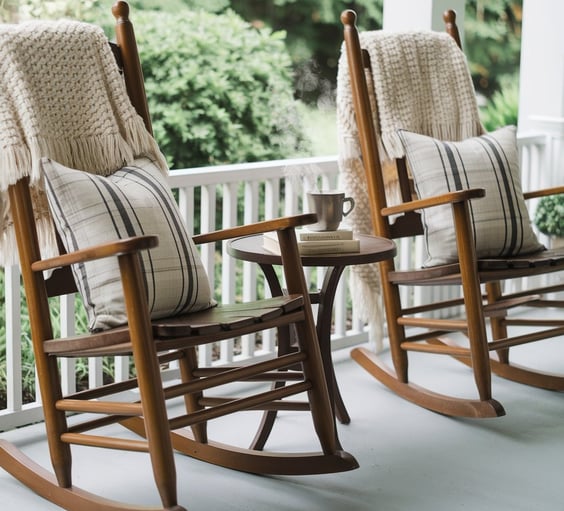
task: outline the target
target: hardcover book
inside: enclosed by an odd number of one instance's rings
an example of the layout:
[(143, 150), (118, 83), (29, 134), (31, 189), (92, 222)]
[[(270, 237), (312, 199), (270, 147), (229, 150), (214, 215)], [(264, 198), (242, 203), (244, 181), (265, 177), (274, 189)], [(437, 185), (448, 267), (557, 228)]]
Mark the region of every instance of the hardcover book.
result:
[(331, 231), (313, 231), (305, 229), (301, 229), (296, 231), (299, 241), (333, 240), (353, 240), (353, 234), (352, 230), (348, 229), (342, 229)]
[[(307, 255), (345, 253), (356, 253), (360, 252), (360, 241), (357, 239), (324, 239), (308, 240), (302, 241), (298, 238), (298, 248), (301, 255)], [(270, 252), (280, 255), (280, 249), (276, 232), (271, 232), (263, 234), (263, 247)]]

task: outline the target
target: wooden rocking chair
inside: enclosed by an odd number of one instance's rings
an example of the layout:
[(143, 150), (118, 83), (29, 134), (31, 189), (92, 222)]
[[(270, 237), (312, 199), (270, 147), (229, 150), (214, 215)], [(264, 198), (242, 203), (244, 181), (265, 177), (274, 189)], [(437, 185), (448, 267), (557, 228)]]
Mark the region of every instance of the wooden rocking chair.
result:
[[(485, 193), (483, 182), (469, 186), (453, 186), (448, 190), (441, 190), (432, 176), (424, 174), (427, 154), (423, 149), (438, 152), (429, 146), (450, 148), (453, 162), (458, 151), (463, 160), (464, 146), (410, 133), (398, 132), (407, 156), (382, 163), (380, 120), (381, 99), (370, 95), (378, 78), (372, 71), (369, 52), (362, 45), (356, 25), (356, 14), (350, 10), (342, 13), (348, 71), (373, 229), (376, 235), (396, 239), (405, 237), (430, 236), (430, 211), (442, 205), (444, 218), (452, 218), (450, 228), (455, 254), (453, 259), (425, 267), (397, 268), (395, 261), (383, 261), (379, 268), (393, 366), (393, 370), (376, 353), (364, 348), (353, 349), (352, 357), (373, 376), (399, 395), (421, 406), (445, 415), (471, 417), (494, 417), (506, 414), (501, 404), (492, 398), (491, 373), (522, 383), (546, 389), (564, 390), (564, 376), (545, 373), (512, 363), (509, 356), (511, 348), (564, 334), (564, 318), (554, 319), (534, 317), (525, 320), (523, 307), (562, 307), (562, 300), (547, 300), (546, 296), (564, 289), (562, 284), (505, 292), (505, 287), (511, 280), (548, 274), (564, 269), (564, 253), (561, 249), (539, 250), (518, 254), (481, 255), (477, 253), (475, 220), (487, 203), (501, 201), (500, 194)], [(408, 360), (410, 352), (451, 356), (472, 368), (479, 396), (475, 399), (448, 395), (417, 385), (408, 377)], [(401, 293), (406, 287), (413, 290), (415, 286), (450, 286), (463, 291), (459, 298), (412, 305), (405, 304), (410, 293)], [(547, 190), (519, 194), (519, 188), (511, 199), (517, 208), (518, 201), (564, 192), (564, 186)], [(448, 32), (460, 46), (454, 11), (447, 11), (444, 16)], [(400, 198), (391, 200), (386, 191), (386, 183), (395, 180), (399, 184)], [(442, 317), (436, 313), (451, 307), (463, 307), (463, 317)], [(528, 334), (510, 335), (510, 326), (531, 327)], [(453, 332), (462, 333), (468, 344), (449, 340)], [(435, 162), (436, 169), (452, 171), (450, 163)], [(407, 83), (415, 84), (425, 78), (417, 75), (406, 78)], [(495, 135), (475, 139), (493, 145)], [(504, 238), (504, 228), (497, 227), (493, 236)], [(520, 219), (528, 229), (529, 218), (525, 214)], [(509, 314), (517, 309), (520, 313), (516, 317)], [(420, 151), (413, 150), (413, 144), (419, 144)], [(442, 247), (434, 247), (440, 257)], [(444, 62), (445, 56), (436, 56)]]
[[(212, 243), (234, 237), (274, 230), (278, 232), (288, 292), (286, 296), (235, 305), (220, 305), (196, 312), (155, 319), (150, 318), (143, 252), (154, 249), (159, 243), (159, 237), (151, 234), (126, 238), (65, 253), (46, 259), (41, 257), (29, 179), (18, 179), (8, 190), (29, 314), (49, 447), (54, 476), (6, 441), (0, 441), (0, 465), (40, 495), (66, 509), (80, 511), (149, 509), (112, 501), (73, 486), (71, 472), (71, 444), (149, 452), (162, 506), (151, 509), (182, 510), (177, 501), (175, 451), (228, 468), (259, 474), (309, 474), (348, 471), (358, 466), (354, 458), (339, 447), (306, 284), (297, 247), (294, 228), (316, 221), (314, 214), (288, 217), (196, 236), (195, 243)], [(126, 325), (67, 338), (54, 338), (48, 298), (76, 290), (69, 266), (112, 257), (117, 260), (127, 316)], [(320, 444), (318, 452), (297, 453), (260, 451), (222, 444), (208, 439), (207, 421), (235, 412), (261, 410), (300, 410), (310, 413)], [(197, 346), (293, 324), (300, 340), (297, 351), (268, 360), (239, 367), (198, 368), (196, 352)], [(132, 354), (135, 378), (64, 396), (57, 362), (64, 357), (100, 357)], [(151, 126), (133, 29), (127, 4), (119, 0), (112, 9), (116, 22), (117, 43), (113, 50), (124, 76), (129, 97), (150, 132)], [(286, 386), (272, 390), (270, 382), (261, 388), (255, 383), (240, 397), (207, 397), (207, 391), (237, 381), (279, 381), (289, 381)], [(115, 438), (92, 433), (93, 429), (118, 423), (146, 439)], [(159, 369), (174, 362), (180, 367), (180, 379), (164, 384)], [(178, 416), (168, 417), (166, 400), (184, 396), (185, 410)], [(304, 394), (307, 399), (289, 401), (284, 398)], [(83, 422), (75, 421), (79, 414), (86, 416)], [(67, 421), (68, 414), (73, 414), (72, 426)], [(139, 396), (130, 402), (123, 396)], [(50, 278), (43, 277), (49, 270), (54, 272)]]

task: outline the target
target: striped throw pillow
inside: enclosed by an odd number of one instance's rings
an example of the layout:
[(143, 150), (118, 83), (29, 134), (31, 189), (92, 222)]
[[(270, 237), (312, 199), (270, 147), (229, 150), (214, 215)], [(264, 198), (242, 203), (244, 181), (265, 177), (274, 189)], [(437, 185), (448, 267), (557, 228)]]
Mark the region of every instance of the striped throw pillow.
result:
[[(159, 246), (142, 252), (142, 267), (146, 279), (148, 304), (153, 318), (166, 317), (204, 309), (214, 305), (208, 280), (198, 252), (186, 229), (165, 177), (159, 169), (147, 158), (142, 158), (108, 176), (95, 175), (68, 168), (54, 161), (45, 158), (41, 161), (49, 205), (56, 228), (68, 252), (136, 235), (159, 235)], [(72, 266), (74, 277), (89, 317), (89, 326), (92, 331), (107, 329), (127, 323), (127, 319), (117, 258), (111, 257)]]
[[(427, 198), (452, 191), (473, 188), (485, 188), (486, 197), (471, 201), (470, 208), (478, 257), (502, 257), (537, 252), (544, 248), (537, 239), (531, 227), (531, 222), (523, 197), (520, 178), (519, 156), (516, 143), (516, 130), (514, 126), (506, 126), (491, 133), (457, 142), (442, 141), (429, 137), (401, 130), (398, 132), (405, 150), (407, 162), (414, 179), (417, 193), (420, 198)], [(424, 266), (452, 263), (458, 261), (452, 214), (450, 205), (423, 209), (427, 256)]]

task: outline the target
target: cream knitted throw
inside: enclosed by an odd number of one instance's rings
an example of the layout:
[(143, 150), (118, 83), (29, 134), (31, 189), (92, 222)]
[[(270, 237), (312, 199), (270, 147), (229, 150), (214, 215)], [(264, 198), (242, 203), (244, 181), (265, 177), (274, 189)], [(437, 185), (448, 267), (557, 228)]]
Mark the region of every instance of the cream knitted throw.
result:
[[(404, 157), (404, 152), (397, 134), (399, 128), (447, 140), (459, 140), (482, 133), (473, 86), (464, 54), (449, 35), (430, 31), (397, 32), (373, 31), (359, 33), (361, 46), (369, 52), (372, 68), (369, 90), (372, 102), (377, 100), (379, 117), (373, 120), (381, 135), (383, 161)], [(337, 91), (337, 117), (339, 144), (340, 181), (347, 195), (355, 199), (355, 208), (348, 218), (355, 232), (372, 233), (371, 218), (353, 106), (345, 47), (343, 46), (338, 68)], [(383, 321), (379, 276), (376, 264), (351, 267), (351, 286), (354, 305), (361, 318), (368, 321), (377, 349), (382, 349)]]
[(0, 264), (9, 264), (17, 260), (13, 229), (9, 215), (7, 188), (23, 176), (29, 176), (34, 189), (33, 197), (39, 229), (40, 243), (46, 254), (55, 253), (53, 232), (42, 188), (39, 161), (44, 155), (67, 166), (99, 174), (109, 174), (141, 155), (150, 156), (166, 172), (166, 163), (156, 144), (132, 106), (106, 37), (100, 27), (78, 22), (60, 21), (56, 22), (30, 22), (17, 25), (0, 25)]

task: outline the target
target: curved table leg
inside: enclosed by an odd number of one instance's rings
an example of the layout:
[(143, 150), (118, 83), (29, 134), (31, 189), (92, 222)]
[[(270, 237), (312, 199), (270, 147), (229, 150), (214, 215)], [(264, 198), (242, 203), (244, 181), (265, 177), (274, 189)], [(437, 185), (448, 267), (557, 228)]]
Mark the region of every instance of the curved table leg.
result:
[[(330, 400), (334, 408), (335, 415), (341, 423), (346, 424), (350, 423), (350, 417), (345, 406), (337, 383), (331, 356), (331, 330), (333, 306), (337, 287), (345, 266), (328, 267), (319, 293), (311, 295), (312, 303), (318, 303), (318, 309), (316, 325), (320, 348), (330, 395)], [(265, 411), (257, 432), (249, 448), (257, 450), (262, 450), (272, 430), (277, 413), (276, 411)], [(259, 264), (264, 274), (273, 296), (279, 296), (283, 294), (279, 279), (272, 265), (264, 264)], [(278, 349), (280, 353), (289, 353), (291, 349), (291, 335), (288, 328), (279, 329), (279, 342)], [(284, 382), (275, 382), (274, 387), (284, 386)]]
[[(265, 444), (272, 430), (277, 414), (277, 410), (272, 410), (264, 412), (259, 426), (257, 432), (250, 445), (250, 449), (257, 450), (263, 450)], [(280, 282), (272, 265), (259, 264), (264, 274), (270, 289), (272, 296), (281, 296), (283, 293)], [(278, 329), (278, 349), (279, 353), (289, 353), (291, 348), (291, 337), (289, 327), (283, 327)], [(273, 388), (283, 387), (286, 382), (278, 381), (273, 384)]]
[(339, 421), (344, 424), (350, 423), (350, 418), (343, 401), (336, 379), (331, 354), (331, 335), (332, 315), (335, 296), (338, 284), (345, 267), (343, 266), (336, 266), (332, 267), (328, 267), (319, 294), (319, 305), (316, 324), (319, 342), (327, 379), (329, 386), (330, 397), (334, 407), (334, 412)]

